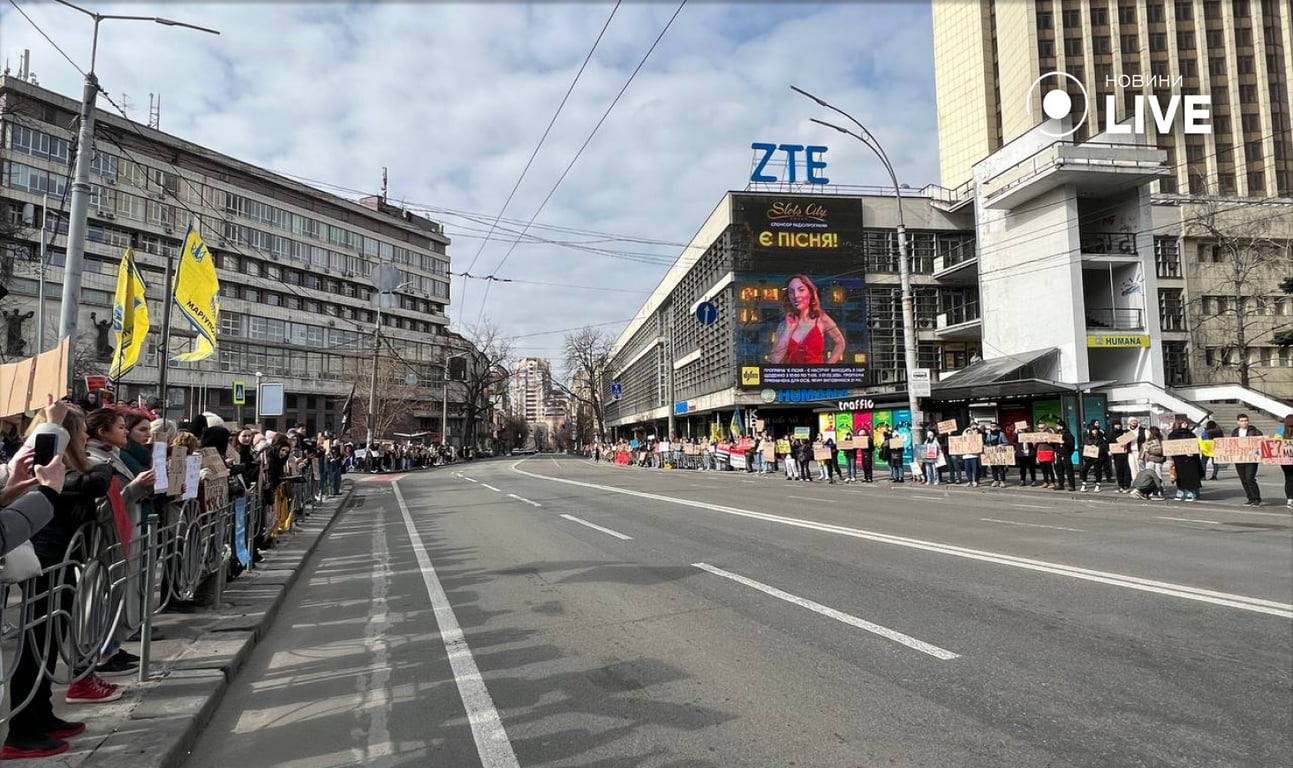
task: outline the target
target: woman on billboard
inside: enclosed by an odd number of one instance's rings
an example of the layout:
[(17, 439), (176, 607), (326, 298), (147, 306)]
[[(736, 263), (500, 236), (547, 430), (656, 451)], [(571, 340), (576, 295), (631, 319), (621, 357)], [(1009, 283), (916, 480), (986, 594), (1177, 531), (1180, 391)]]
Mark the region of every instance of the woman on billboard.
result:
[[(840, 363), (844, 357), (845, 339), (841, 330), (834, 320), (822, 310), (818, 289), (806, 275), (796, 273), (787, 280), (783, 294), (783, 304), (785, 318), (776, 332), (776, 345), (771, 356), (771, 363), (822, 365)], [(826, 349), (828, 338), (831, 344), (829, 354)]]

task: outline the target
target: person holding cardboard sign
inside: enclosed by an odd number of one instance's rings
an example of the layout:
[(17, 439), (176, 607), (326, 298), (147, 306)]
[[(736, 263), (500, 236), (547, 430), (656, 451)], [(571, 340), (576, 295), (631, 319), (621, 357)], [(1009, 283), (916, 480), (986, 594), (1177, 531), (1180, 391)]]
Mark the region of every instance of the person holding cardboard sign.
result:
[(1100, 426), (1098, 421), (1092, 420), (1089, 425), (1082, 442), (1081, 485), (1080, 491), (1085, 493), (1088, 489), (1088, 479), (1091, 469), (1095, 468), (1095, 481), (1093, 491), (1098, 494), (1101, 490), (1101, 482), (1107, 473), (1108, 455), (1108, 438)]
[[(1260, 489), (1256, 476), (1258, 465), (1255, 455), (1252, 462), (1245, 462), (1235, 461), (1234, 466), (1239, 477), (1247, 499), (1245, 506), (1256, 507), (1261, 505)], [(1248, 415), (1241, 413), (1236, 418), (1237, 426), (1232, 432), (1231, 437), (1240, 438), (1262, 436), (1261, 430), (1251, 425)]]
[[(1203, 468), (1199, 452), (1183, 455), (1173, 455), (1172, 466), (1176, 488), (1175, 501), (1194, 502), (1200, 493), (1203, 477)], [(1177, 420), (1175, 428), (1168, 436), (1168, 440), (1194, 440), (1197, 446), (1197, 436), (1190, 430), (1188, 420), (1182, 417)]]

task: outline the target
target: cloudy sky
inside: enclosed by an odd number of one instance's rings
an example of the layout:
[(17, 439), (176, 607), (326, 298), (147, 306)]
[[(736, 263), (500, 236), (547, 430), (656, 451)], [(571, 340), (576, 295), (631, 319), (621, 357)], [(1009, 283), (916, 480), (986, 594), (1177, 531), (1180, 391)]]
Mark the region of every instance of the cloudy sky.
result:
[[(454, 271), (513, 279), (488, 285), (455, 276), (450, 314), (454, 329), (488, 319), (516, 338), (517, 352), (558, 357), (563, 334), (546, 332), (598, 323), (614, 334), (630, 319), (726, 190), (746, 187), (755, 141), (826, 144), (831, 182), (852, 185), (887, 184), (884, 170), (865, 148), (808, 121), (824, 112), (788, 89), (794, 83), (856, 114), (886, 147), (902, 182), (917, 187), (938, 180), (931, 33), (928, 2), (725, 3), (690, 0), (520, 242), (517, 238), (675, 11), (676, 1), (640, 1), (621, 4), (492, 238), (486, 234), (615, 5), (611, 2), (509, 4), (494, 2), (460, 4), (383, 2), (92, 4), (97, 12), (165, 16), (221, 30), (220, 37), (146, 23), (112, 22), (101, 27), (97, 71), (105, 89), (139, 121), (146, 122), (149, 92), (162, 94), (162, 130), (350, 198), (378, 190), (381, 166), (389, 167), (391, 199), (445, 222)], [(22, 50), (29, 47), (40, 85), (67, 95), (80, 94), (80, 74), (5, 0), (0, 3), (0, 54), (15, 70)], [(89, 63), (91, 20), (48, 0), (14, 0), (83, 69)]]

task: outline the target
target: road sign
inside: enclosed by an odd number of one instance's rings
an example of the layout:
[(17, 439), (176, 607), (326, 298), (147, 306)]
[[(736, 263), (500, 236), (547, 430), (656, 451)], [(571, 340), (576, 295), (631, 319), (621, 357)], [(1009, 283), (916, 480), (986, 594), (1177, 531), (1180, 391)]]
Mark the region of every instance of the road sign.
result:
[(246, 391), (245, 382), (240, 380), (236, 380), (232, 382), (232, 401), (235, 406), (241, 406), (245, 405), (246, 399)]
[(717, 307), (712, 301), (703, 301), (697, 306), (696, 313), (697, 318), (701, 325), (708, 326), (714, 324), (717, 319)]
[(617, 381), (611, 384), (610, 392), (612, 399), (619, 399), (622, 395), (622, 384)]
[(264, 383), (260, 386), (258, 415), (262, 417), (267, 416), (284, 416), (284, 385), (280, 383)]
[(931, 397), (932, 378), (930, 369), (924, 368), (918, 368), (909, 372), (908, 383), (912, 394), (918, 397)]

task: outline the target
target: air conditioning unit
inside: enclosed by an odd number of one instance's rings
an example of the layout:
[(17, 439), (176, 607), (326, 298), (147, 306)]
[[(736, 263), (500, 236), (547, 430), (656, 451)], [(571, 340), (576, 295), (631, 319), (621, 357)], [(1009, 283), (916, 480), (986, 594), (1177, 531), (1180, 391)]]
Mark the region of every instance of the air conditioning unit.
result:
[(115, 215), (110, 211), (102, 210), (98, 210), (96, 215), (100, 218), (110, 220), (115, 219)]
[(879, 381), (882, 383), (895, 383), (899, 381), (899, 371), (892, 369), (881, 369), (879, 372)]
[(165, 226), (163, 229), (166, 234), (173, 234), (173, 228), (169, 226)]
[(116, 186), (117, 182), (115, 178), (105, 178), (104, 181), (105, 184), (113, 186)]
[(932, 330), (937, 326), (934, 318), (922, 317), (916, 319), (917, 328), (921, 330)]

